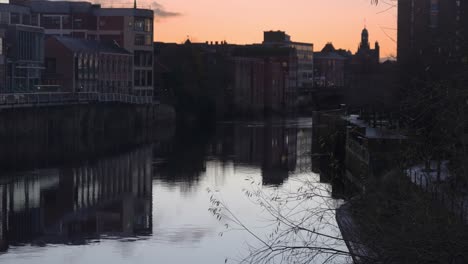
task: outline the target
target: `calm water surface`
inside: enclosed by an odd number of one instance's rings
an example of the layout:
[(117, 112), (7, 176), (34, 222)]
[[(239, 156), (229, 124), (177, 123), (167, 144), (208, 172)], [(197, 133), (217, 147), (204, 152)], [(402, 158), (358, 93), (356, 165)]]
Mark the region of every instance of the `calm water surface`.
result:
[[(309, 178), (332, 195), (332, 187), (312, 171), (312, 119), (299, 119), (294, 120), (263, 122), (230, 122), (220, 123), (209, 129), (193, 128), (179, 128), (172, 137), (122, 153), (61, 167), (4, 174), (0, 180), (0, 263), (113, 263), (224, 263), (225, 259), (238, 259), (246, 255), (246, 243), (254, 244), (258, 242), (244, 231), (234, 229), (226, 233), (225, 219), (218, 221), (208, 210), (210, 203), (208, 189), (215, 190), (217, 194), (239, 218), (260, 235), (268, 233), (267, 217), (258, 206), (245, 196), (242, 190), (252, 188), (252, 181), (267, 192), (277, 190), (296, 190), (299, 179)], [(327, 227), (326, 232), (336, 235), (337, 231)]]

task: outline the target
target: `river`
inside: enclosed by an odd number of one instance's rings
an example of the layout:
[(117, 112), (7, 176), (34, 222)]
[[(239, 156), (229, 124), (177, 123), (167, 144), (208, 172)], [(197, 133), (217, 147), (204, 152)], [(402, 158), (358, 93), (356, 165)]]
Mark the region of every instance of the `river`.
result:
[[(271, 232), (268, 213), (246, 195), (246, 190), (256, 189), (266, 194), (295, 192), (305, 180), (320, 191), (320, 201), (311, 200), (306, 205), (318, 209), (325, 204), (333, 209), (341, 203), (328, 181), (315, 172), (312, 161), (312, 120), (308, 118), (297, 119), (250, 122), (220, 122), (208, 128), (196, 126), (177, 128), (175, 133), (162, 140), (110, 155), (90, 158), (50, 168), (39, 168), (28, 171), (11, 171), (0, 176), (0, 263), (48, 263), (110, 263), (114, 264), (133, 263), (233, 263), (248, 255), (249, 245), (259, 245), (259, 241), (246, 231), (235, 227), (227, 218), (218, 219), (208, 210), (212, 204), (209, 199), (213, 194), (227, 206), (231, 212), (262, 239)], [(332, 212), (324, 225), (317, 222), (317, 227), (330, 236), (340, 236)], [(345, 263), (347, 259), (337, 257), (329, 263)], [(332, 246), (346, 251), (344, 244), (338, 241)], [(321, 263), (325, 258), (318, 257), (310, 263)]]

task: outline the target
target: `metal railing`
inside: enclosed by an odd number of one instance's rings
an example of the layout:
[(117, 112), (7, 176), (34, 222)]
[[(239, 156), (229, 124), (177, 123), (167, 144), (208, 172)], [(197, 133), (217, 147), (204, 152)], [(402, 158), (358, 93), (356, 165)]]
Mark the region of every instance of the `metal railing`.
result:
[(30, 107), (35, 106), (60, 105), (73, 104), (83, 104), (95, 102), (101, 102), (105, 103), (112, 102), (130, 104), (153, 104), (153, 98), (149, 96), (140, 96), (116, 93), (108, 93), (86, 92), (75, 93), (67, 92), (44, 92), (42, 93), (20, 93), (0, 94), (0, 108)]

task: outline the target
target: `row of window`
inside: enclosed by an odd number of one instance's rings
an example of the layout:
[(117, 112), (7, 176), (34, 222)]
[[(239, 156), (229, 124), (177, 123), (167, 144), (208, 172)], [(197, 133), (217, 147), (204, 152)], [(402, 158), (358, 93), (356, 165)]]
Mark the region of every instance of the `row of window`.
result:
[(152, 67), (153, 54), (149, 51), (135, 51), (134, 54), (134, 64), (135, 66), (146, 67)]
[(76, 88), (81, 91), (95, 92), (99, 91), (100, 92), (107, 92), (111, 93), (115, 92), (126, 93), (130, 93), (131, 83), (132, 82), (120, 81), (93, 81), (80, 80), (76, 81)]
[(99, 58), (99, 60), (96, 56), (90, 55), (81, 55), (76, 58), (77, 68), (79, 71), (86, 70), (92, 70), (96, 71), (100, 63), (101, 67), (101, 70), (108, 72), (114, 72), (112, 73), (121, 72), (129, 72), (131, 68), (130, 66), (131, 60), (130, 58)]
[(151, 35), (147, 34), (136, 34), (135, 37), (134, 44), (140, 46), (152, 46), (153, 44), (153, 40)]
[(16, 48), (14, 49), (17, 52), (16, 57), (18, 60), (35, 61), (39, 61), (43, 60), (44, 53), (43, 50), (43, 42), (44, 36), (42, 33), (38, 32), (22, 31), (18, 31), (17, 36), (16, 43)]
[(153, 23), (152, 19), (146, 18), (135, 18), (134, 23), (134, 29), (135, 31), (148, 32), (152, 32), (153, 27)]
[(135, 70), (134, 75), (134, 84), (136, 87), (139, 86), (152, 86), (153, 84), (152, 80), (153, 78), (153, 72), (150, 70)]

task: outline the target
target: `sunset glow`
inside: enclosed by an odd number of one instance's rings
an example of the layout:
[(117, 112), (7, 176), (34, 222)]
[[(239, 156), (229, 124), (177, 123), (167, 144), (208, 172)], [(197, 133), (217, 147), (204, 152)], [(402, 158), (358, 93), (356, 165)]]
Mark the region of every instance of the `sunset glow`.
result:
[(328, 42), (332, 42), (336, 48), (350, 49), (354, 53), (359, 43), (361, 30), (366, 25), (370, 33), (370, 41), (372, 46), (375, 41), (379, 41), (382, 50), (381, 57), (396, 56), (396, 32), (397, 12), (396, 7), (392, 8), (387, 4), (381, 3), (377, 6), (371, 5), (370, 0), (296, 0), (292, 1), (266, 0), (239, 0), (235, 1), (221, 0), (161, 0), (150, 4), (139, 4), (143, 8), (151, 6), (162, 11), (155, 24), (155, 40), (166, 42), (182, 42), (189, 36), (192, 41), (200, 42), (225, 40), (229, 43), (245, 44), (262, 42), (264, 30), (282, 30), (287, 32), (294, 41), (310, 42), (314, 43), (316, 51), (320, 50)]

